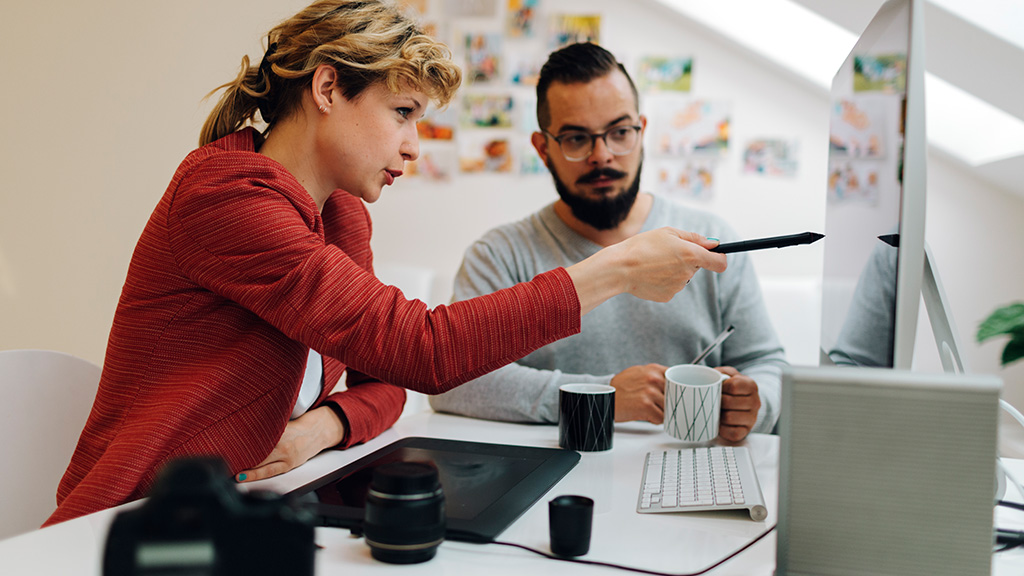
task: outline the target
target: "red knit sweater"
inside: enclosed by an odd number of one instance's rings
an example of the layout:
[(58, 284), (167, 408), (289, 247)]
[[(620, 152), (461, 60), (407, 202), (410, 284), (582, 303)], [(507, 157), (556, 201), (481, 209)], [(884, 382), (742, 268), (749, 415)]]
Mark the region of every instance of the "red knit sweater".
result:
[[(349, 431), (340, 448), (372, 439), (395, 422), (404, 403), (404, 390), (391, 384), (437, 394), (513, 361), (546, 344), (579, 331), (580, 306), (572, 282), (562, 268), (492, 295), (429, 310), (423, 302), (405, 300), (397, 288), (382, 285), (372, 274), (371, 221), (362, 202), (341, 190), (332, 194), (321, 215), (311, 197), (282, 165), (254, 151), (254, 131), (246, 129), (194, 151), (182, 162), (146, 226), (136, 247), (113, 322), (97, 397), (70, 464), (57, 491), (58, 506), (47, 525), (145, 496), (161, 466), (173, 457), (211, 453), (224, 458), (233, 474), (258, 464), (270, 453), (282, 434), (300, 388), (309, 347), (325, 356), (325, 390), (318, 402), (335, 402), (346, 415)], [(347, 367), (347, 391), (331, 392)]]

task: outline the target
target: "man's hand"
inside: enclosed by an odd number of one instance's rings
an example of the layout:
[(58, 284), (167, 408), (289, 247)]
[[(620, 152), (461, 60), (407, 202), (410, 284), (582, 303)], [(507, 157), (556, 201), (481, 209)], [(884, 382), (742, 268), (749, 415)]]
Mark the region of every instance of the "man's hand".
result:
[(331, 407), (320, 406), (289, 422), (279, 442), (264, 461), (254, 468), (240, 472), (237, 476), (238, 482), (249, 482), (282, 474), (302, 464), (323, 450), (336, 445), (344, 438), (345, 430), (344, 425)]
[(750, 432), (756, 422), (757, 416), (761, 403), (756, 382), (752, 379), (739, 373), (734, 367), (724, 366), (715, 369), (729, 376), (722, 384), (722, 407), (719, 432), (719, 437), (728, 442), (738, 442), (744, 439)]
[(615, 398), (615, 420), (620, 422), (642, 420), (661, 425), (664, 417), (664, 395), (666, 366), (655, 364), (631, 366), (611, 378), (611, 385), (616, 389)]

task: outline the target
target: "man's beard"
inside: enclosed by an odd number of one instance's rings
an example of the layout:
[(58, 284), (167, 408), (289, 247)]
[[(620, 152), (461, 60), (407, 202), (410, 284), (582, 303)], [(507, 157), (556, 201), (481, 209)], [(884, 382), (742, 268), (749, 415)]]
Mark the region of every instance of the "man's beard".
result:
[[(594, 200), (574, 194), (562, 180), (549, 159), (547, 166), (553, 178), (556, 189), (562, 201), (568, 205), (574, 217), (598, 230), (607, 230), (614, 229), (627, 217), (637, 198), (642, 164), (642, 158), (633, 182), (619, 194), (613, 197), (606, 197)], [(598, 168), (582, 176), (577, 180), (577, 184), (584, 183), (603, 177), (622, 179), (627, 174), (610, 168)]]

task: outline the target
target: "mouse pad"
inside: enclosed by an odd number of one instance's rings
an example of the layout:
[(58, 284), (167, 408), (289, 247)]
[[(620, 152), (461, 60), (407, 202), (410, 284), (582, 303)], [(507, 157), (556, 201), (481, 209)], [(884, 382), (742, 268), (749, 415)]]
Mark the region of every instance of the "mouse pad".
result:
[(446, 503), (446, 539), (477, 542), (490, 542), (537, 501), (579, 461), (580, 455), (576, 451), (421, 437), (408, 437), (397, 441), (289, 493), (315, 509), (319, 525), (357, 529), (361, 526), (366, 498), (374, 468), (393, 461), (416, 461), (433, 463), (437, 468)]

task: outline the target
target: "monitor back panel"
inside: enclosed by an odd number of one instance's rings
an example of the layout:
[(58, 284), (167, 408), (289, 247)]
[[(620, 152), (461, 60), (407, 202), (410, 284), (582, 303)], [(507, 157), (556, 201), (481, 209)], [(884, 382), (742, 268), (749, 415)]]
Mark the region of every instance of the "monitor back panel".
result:
[(780, 425), (781, 446), (777, 575), (841, 574), (950, 575), (990, 574), (1000, 381), (992, 376), (924, 374), (882, 368), (788, 368), (783, 379), (783, 416)]

